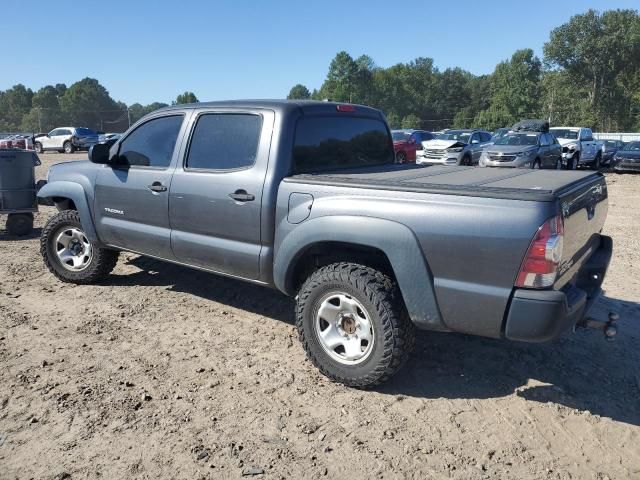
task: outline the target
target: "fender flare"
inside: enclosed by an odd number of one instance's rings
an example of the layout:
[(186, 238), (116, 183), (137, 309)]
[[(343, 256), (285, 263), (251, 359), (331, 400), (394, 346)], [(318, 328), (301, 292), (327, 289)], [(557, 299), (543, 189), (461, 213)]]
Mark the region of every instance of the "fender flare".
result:
[(386, 255), (392, 267), (410, 317), (416, 326), (422, 329), (448, 331), (442, 320), (435, 293), (433, 276), (417, 239), (412, 231), (404, 225), (390, 220), (358, 216), (322, 216), (302, 223), (296, 226), (277, 243), (274, 259), (274, 283), (278, 289), (290, 295), (294, 295), (293, 274), (297, 261), (313, 245), (324, 242), (339, 242), (376, 248)]
[(37, 197), (41, 199), (50, 200), (54, 198), (62, 198), (72, 200), (80, 216), (82, 227), (89, 240), (93, 243), (97, 244), (101, 244), (98, 238), (86, 194), (82, 186), (78, 183), (66, 181), (56, 181), (45, 185), (37, 192)]

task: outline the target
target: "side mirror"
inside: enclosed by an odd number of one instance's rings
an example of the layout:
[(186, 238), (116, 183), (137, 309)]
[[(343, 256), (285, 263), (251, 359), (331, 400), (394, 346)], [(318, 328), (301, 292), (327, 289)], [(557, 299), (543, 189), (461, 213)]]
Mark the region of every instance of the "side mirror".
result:
[(110, 147), (106, 144), (96, 144), (90, 147), (88, 155), (89, 159), (92, 163), (101, 164), (105, 164), (109, 163), (109, 151)]

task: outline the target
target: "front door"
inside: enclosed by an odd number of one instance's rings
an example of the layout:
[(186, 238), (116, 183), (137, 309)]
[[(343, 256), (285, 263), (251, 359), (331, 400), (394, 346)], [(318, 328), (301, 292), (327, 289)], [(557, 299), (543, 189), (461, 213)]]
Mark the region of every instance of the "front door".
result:
[(192, 119), (191, 139), (184, 149), (183, 161), (177, 167), (171, 185), (169, 200), (169, 210), (171, 225), (171, 243), (175, 256), (179, 261), (214, 271), (256, 280), (260, 275), (259, 263), (262, 246), (261, 223), (262, 196), (269, 155), (270, 142), (274, 120), (274, 112), (267, 110), (227, 110), (202, 111)]
[(115, 164), (104, 166), (97, 175), (95, 190), (95, 217), (98, 236), (102, 242), (117, 247), (161, 258), (173, 259), (170, 243), (170, 228), (168, 210), (169, 187), (175, 166), (179, 141), (182, 137), (182, 129), (186, 127), (185, 112), (173, 112), (147, 120), (130, 133), (115, 147), (117, 155)]

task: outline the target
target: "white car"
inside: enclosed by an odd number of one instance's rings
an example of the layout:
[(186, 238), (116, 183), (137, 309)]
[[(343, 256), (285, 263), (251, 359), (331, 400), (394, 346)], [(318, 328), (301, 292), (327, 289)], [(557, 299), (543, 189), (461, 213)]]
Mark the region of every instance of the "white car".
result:
[(87, 150), (98, 142), (98, 134), (92, 130), (87, 128), (67, 127), (53, 129), (49, 134), (37, 137), (35, 143), (35, 150), (39, 153), (49, 150), (53, 150), (66, 153), (72, 153), (76, 150)]
[(594, 139), (591, 129), (582, 127), (554, 127), (549, 130), (557, 139), (562, 147), (562, 155), (563, 163), (567, 169), (575, 169), (581, 165), (588, 165), (595, 169), (599, 169), (602, 158), (603, 142)]
[(437, 136), (434, 140), (422, 141), (423, 150), (418, 153), (416, 159), (416, 164), (427, 165), (477, 165), (483, 148), (487, 145), (491, 138), (491, 134), (485, 131), (465, 129), (466, 130), (449, 130)]

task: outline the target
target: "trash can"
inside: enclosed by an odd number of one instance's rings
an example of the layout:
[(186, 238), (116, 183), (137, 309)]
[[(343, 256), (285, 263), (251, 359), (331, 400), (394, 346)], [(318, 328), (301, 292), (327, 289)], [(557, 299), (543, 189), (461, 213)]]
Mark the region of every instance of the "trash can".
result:
[(34, 152), (26, 150), (10, 149), (1, 149), (0, 154), (0, 214), (8, 215), (6, 227), (9, 234), (21, 236), (28, 235), (32, 231), (34, 214), (38, 208), (36, 195), (35, 172), (35, 167), (40, 165), (40, 160)]

